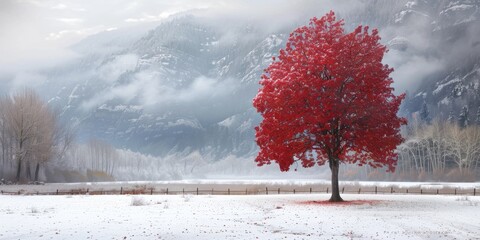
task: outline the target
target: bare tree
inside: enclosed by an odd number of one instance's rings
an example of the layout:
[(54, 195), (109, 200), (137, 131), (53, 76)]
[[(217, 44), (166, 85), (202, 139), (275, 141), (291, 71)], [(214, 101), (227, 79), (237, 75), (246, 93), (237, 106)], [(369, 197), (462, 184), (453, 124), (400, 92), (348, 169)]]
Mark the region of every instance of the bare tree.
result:
[(453, 170), (453, 166), (458, 169), (457, 177), (468, 178), (472, 172), (477, 171), (480, 160), (480, 127), (475, 125), (460, 126), (451, 122), (444, 122), (434, 119), (432, 124), (428, 125), (413, 121), (410, 127), (409, 135), (404, 143), (398, 147), (398, 151), (400, 160), (398, 169), (405, 173), (415, 173), (419, 176), (430, 174), (435, 178), (444, 178), (447, 169)]
[(118, 158), (118, 154), (115, 148), (111, 145), (103, 141), (96, 139), (91, 139), (87, 145), (88, 149), (90, 165), (90, 169), (93, 170), (101, 171), (110, 175), (113, 175), (116, 167), (116, 162)]
[[(0, 115), (1, 131), (2, 156), (3, 160), (8, 159), (12, 160), (17, 164), (15, 178), (17, 182), (21, 179), (22, 166), (25, 166), (25, 177), (30, 180), (38, 180), (39, 171), (42, 164), (52, 159), (57, 151), (56, 146), (57, 138), (64, 138), (59, 136), (65, 134), (60, 134), (62, 130), (58, 126), (58, 117), (42, 99), (32, 89), (25, 89), (11, 96), (4, 96), (0, 101), (1, 111)], [(32, 179), (31, 168), (32, 164), (35, 164), (35, 174)]]
[(461, 174), (466, 170), (474, 170), (478, 163), (480, 156), (480, 128), (477, 126), (468, 126), (464, 128), (452, 125), (447, 129), (447, 133), (449, 148), (449, 153), (453, 161), (457, 166)]
[[(31, 152), (35, 150), (36, 138), (41, 130), (39, 124), (41, 117), (41, 112), (48, 108), (43, 103), (39, 97), (34, 91), (26, 89), (10, 97), (6, 97), (3, 99), (4, 121), (10, 136), (14, 141), (14, 158), (17, 164), (16, 181), (19, 181), (23, 162), (25, 161), (26, 157), (31, 155)], [(27, 178), (30, 174), (30, 162), (26, 161), (25, 163), (27, 172)]]

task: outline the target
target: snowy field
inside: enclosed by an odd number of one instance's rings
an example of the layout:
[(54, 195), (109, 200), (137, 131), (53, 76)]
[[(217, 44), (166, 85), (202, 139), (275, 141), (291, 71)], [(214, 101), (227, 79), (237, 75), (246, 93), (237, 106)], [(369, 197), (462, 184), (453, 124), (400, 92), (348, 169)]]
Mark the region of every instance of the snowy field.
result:
[(343, 198), (352, 202), (345, 204), (331, 204), (324, 202), (314, 202), (328, 199), (328, 194), (306, 194), (302, 195), (250, 195), (246, 196), (176, 195), (86, 195), (64, 196), (0, 196), (0, 239), (395, 239), (480, 239), (480, 197), (475, 196), (367, 195), (344, 194)]

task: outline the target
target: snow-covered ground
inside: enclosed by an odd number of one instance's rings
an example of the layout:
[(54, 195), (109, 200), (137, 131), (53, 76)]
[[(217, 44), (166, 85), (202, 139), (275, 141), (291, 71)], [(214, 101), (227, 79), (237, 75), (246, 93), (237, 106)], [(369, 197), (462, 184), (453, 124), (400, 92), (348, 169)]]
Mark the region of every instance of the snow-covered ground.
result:
[(480, 197), (464, 196), (376, 195), (366, 195), (344, 194), (343, 199), (353, 201), (349, 204), (325, 204), (311, 201), (326, 200), (329, 196), (325, 194), (309, 194), (307, 195), (250, 195), (246, 196), (174, 195), (139, 195), (135, 196), (123, 195), (34, 196), (0, 196), (0, 239), (406, 239), (480, 239)]

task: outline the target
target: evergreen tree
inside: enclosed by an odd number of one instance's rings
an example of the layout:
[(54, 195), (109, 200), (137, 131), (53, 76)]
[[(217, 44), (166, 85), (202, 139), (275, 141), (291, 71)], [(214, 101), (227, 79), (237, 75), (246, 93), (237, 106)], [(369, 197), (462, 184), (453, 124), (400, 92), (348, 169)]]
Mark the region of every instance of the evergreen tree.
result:
[(420, 119), (428, 124), (430, 124), (431, 120), (430, 114), (426, 103), (424, 100), (422, 107), (420, 111)]
[(463, 128), (467, 127), (469, 125), (469, 121), (468, 114), (469, 116), (469, 111), (467, 106), (464, 106), (461, 111), (458, 119), (459, 121), (459, 126)]
[(454, 123), (454, 118), (455, 120), (454, 115), (454, 114), (453, 110), (451, 110), (448, 117), (447, 121), (452, 124)]
[(478, 124), (480, 124), (480, 106), (479, 106), (477, 111), (476, 122)]

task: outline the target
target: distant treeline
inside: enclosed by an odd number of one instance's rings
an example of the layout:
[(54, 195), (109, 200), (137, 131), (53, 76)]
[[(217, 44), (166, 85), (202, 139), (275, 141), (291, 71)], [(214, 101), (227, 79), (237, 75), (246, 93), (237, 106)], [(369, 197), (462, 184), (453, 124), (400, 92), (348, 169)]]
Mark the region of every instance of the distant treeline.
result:
[(398, 164), (394, 173), (387, 173), (382, 169), (365, 168), (361, 169), (349, 167), (347, 166), (343, 174), (345, 178), (350, 179), (385, 180), (402, 181), (474, 181), (480, 179), (480, 126), (474, 123), (469, 124), (465, 124), (465, 120), (460, 117), (459, 121), (442, 121), (438, 119), (415, 118), (415, 117), (404, 130), (405, 142), (397, 147), (398, 156)]
[[(275, 170), (256, 167), (252, 156), (242, 157), (230, 156), (213, 163), (208, 154), (197, 151), (176, 153), (161, 157), (150, 156), (124, 149), (117, 149), (106, 142), (98, 139), (92, 139), (86, 143), (78, 144), (73, 141), (75, 135), (69, 126), (61, 123), (58, 112), (54, 111), (32, 90), (27, 89), (10, 96), (0, 97), (0, 179), (13, 182), (28, 182), (35, 181), (66, 182), (129, 180), (160, 180), (181, 179), (185, 177), (201, 178), (209, 174), (243, 175), (274, 176), (283, 176)], [(424, 106), (402, 131), (406, 142), (397, 147), (398, 163), (395, 173), (386, 173), (384, 169), (377, 169), (347, 165), (341, 168), (342, 179), (350, 180), (430, 181), (474, 181), (480, 179), (480, 126), (467, 118), (468, 114), (461, 114), (457, 117), (446, 120), (430, 119), (428, 112)], [(307, 173), (313, 175), (317, 170), (313, 169)]]

